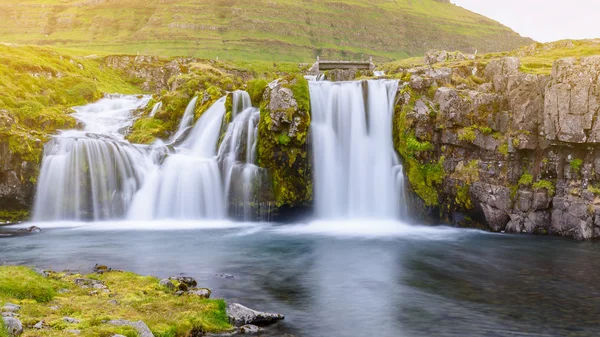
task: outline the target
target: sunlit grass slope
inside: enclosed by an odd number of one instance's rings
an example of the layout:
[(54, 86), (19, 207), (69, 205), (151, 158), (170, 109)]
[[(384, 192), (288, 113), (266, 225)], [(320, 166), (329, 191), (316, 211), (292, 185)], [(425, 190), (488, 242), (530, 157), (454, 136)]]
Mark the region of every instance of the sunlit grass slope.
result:
[(462, 50), (486, 52), (510, 50), (532, 42), (499, 23), (454, 5), (447, 0), (205, 0), (163, 0), (159, 1), (125, 0), (120, 1), (108, 0), (89, 1), (81, 0), (4, 0), (0, 5), (0, 41), (24, 44), (52, 45), (129, 54), (151, 54), (165, 56), (192, 56), (209, 58), (307, 62), (318, 56), (351, 59), (372, 56), (379, 60), (390, 60), (419, 55), (430, 49)]

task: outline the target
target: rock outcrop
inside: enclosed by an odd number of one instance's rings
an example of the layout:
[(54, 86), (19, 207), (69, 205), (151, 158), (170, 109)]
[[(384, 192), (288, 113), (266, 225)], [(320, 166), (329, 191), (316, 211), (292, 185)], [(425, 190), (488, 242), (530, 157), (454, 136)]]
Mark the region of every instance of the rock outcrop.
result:
[[(276, 322), (285, 318), (285, 316), (280, 314), (274, 313), (260, 312), (246, 307), (240, 304), (236, 303), (230, 303), (227, 307), (227, 312), (231, 324), (236, 326), (259, 325), (267, 325), (272, 324)], [(248, 328), (249, 331), (254, 330), (249, 328)]]
[[(528, 74), (521, 72), (519, 59), (510, 57), (492, 61), (487, 65), (474, 62), (469, 66), (436, 69), (426, 67), (407, 70), (404, 83), (400, 89), (400, 101), (395, 118), (396, 149), (406, 157), (419, 159), (412, 165), (430, 165), (442, 163), (445, 177), (439, 183), (420, 189), (417, 182), (411, 181), (414, 189), (424, 199), (430, 214), (438, 214), (457, 225), (486, 228), (493, 231), (560, 235), (582, 240), (600, 238), (600, 125), (598, 119), (600, 112), (600, 55), (578, 59), (570, 58), (555, 61), (551, 75)], [(406, 141), (409, 137), (422, 146), (406, 152)], [(434, 189), (436, 198), (427, 198), (427, 188)], [(443, 69), (447, 75), (439, 76)], [(401, 130), (409, 136), (399, 135)]]

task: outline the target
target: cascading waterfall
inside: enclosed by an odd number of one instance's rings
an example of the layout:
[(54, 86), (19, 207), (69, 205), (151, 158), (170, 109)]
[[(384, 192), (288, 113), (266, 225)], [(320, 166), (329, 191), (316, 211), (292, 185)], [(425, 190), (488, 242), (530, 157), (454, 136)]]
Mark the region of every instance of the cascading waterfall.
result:
[[(129, 219), (223, 219), (229, 214), (239, 218), (250, 219), (255, 201), (255, 190), (265, 172), (255, 165), (256, 158), (257, 128), (259, 116), (259, 110), (251, 106), (249, 95), (243, 91), (237, 91), (232, 94), (233, 100), (230, 123), (224, 125), (226, 97), (221, 98), (202, 115), (182, 142), (161, 162), (161, 157), (142, 188), (135, 197), (129, 213)], [(178, 131), (183, 132), (186, 128), (185, 115), (193, 116), (195, 99), (189, 104)], [(223, 139), (219, 147), (219, 139), (224, 129)]]
[(136, 147), (126, 142), (120, 132), (130, 126), (133, 120), (132, 111), (145, 106), (151, 97), (147, 96), (140, 98), (133, 96), (110, 96), (93, 104), (75, 108), (74, 116), (85, 125), (82, 131), (75, 130), (65, 131), (54, 137), (45, 147), (34, 207), (33, 217), (36, 221), (59, 220), (99, 220), (115, 218), (123, 216), (139, 186), (147, 169), (151, 164), (144, 152)]
[(260, 114), (259, 109), (252, 107), (249, 94), (244, 91), (235, 91), (233, 95), (232, 120), (228, 126), (218, 152), (218, 160), (222, 168), (224, 183), (224, 188), (229, 206), (229, 215), (247, 220), (257, 217), (264, 219), (269, 211), (269, 207), (260, 202), (258, 195), (268, 182), (266, 178), (266, 171), (256, 165), (258, 126)]
[(149, 117), (154, 117), (158, 111), (162, 108), (162, 102), (157, 102), (153, 107), (149, 115)]
[(404, 210), (403, 190), (404, 178), (401, 165), (393, 148), (392, 131), (392, 119), (394, 102), (399, 82), (390, 80), (381, 81), (339, 82), (310, 81), (312, 119), (311, 129), (313, 150), (314, 189), (316, 213), (320, 219), (347, 218), (397, 218)]
[(202, 115), (181, 145), (175, 149), (175, 153), (169, 154), (162, 163), (157, 163), (141, 190), (136, 194), (129, 213), (129, 218), (138, 220), (165, 219), (200, 219), (204, 218), (219, 219), (226, 217), (226, 208), (221, 177), (216, 155), (217, 145), (220, 134), (222, 120), (225, 114), (225, 97), (222, 97)]
[(175, 133), (170, 140), (175, 141), (179, 139), (183, 135), (187, 129), (193, 125), (194, 119), (194, 114), (198, 97), (194, 97), (189, 103), (186, 108), (183, 116), (179, 125), (178, 129)]
[[(159, 219), (222, 219), (229, 215), (247, 220), (268, 217), (270, 183), (266, 171), (257, 165), (257, 146), (259, 109), (252, 107), (248, 93), (238, 90), (232, 94), (232, 112), (226, 113), (227, 96), (219, 99), (193, 124), (197, 98), (192, 99), (184, 113), (178, 129), (167, 145), (160, 140), (150, 146), (132, 145), (121, 135), (134, 121), (132, 112), (148, 104), (150, 96), (110, 96), (93, 104), (76, 108), (75, 117), (86, 126), (81, 130), (63, 131), (46, 144), (34, 209), (34, 220), (99, 220), (121, 218), (150, 220)], [(330, 83), (325, 81), (310, 81), (312, 113), (311, 138), (313, 144), (314, 190), (317, 215), (321, 219), (344, 218), (395, 218), (402, 213), (404, 176), (392, 143), (391, 125), (394, 100), (398, 85), (395, 80)]]

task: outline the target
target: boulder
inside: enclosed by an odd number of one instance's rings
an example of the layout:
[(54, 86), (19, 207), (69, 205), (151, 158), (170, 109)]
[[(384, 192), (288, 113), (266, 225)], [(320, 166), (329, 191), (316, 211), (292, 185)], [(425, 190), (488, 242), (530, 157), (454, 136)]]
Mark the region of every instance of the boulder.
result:
[(34, 329), (43, 329), (45, 327), (45, 323), (42, 319), (42, 321), (40, 321), (33, 326)]
[(265, 330), (255, 325), (252, 325), (248, 324), (240, 327), (238, 331), (242, 334), (256, 334), (264, 331)]
[(118, 326), (126, 326), (133, 327), (137, 332), (139, 337), (154, 337), (153, 333), (151, 331), (146, 324), (142, 321), (138, 321), (134, 322), (125, 320), (112, 320), (107, 322), (108, 324)]
[(193, 289), (188, 291), (187, 294), (197, 296), (202, 298), (206, 298), (206, 299), (210, 298), (211, 294), (211, 290), (206, 288), (203, 288), (199, 289)]
[(6, 303), (2, 308), (2, 311), (5, 312), (16, 312), (20, 310), (22, 308), (18, 305), (10, 303)]
[(197, 286), (197, 282), (194, 278), (190, 277), (186, 277), (179, 276), (175, 277), (170, 277), (169, 280), (174, 280), (178, 282), (179, 284), (183, 284), (189, 288), (192, 288)]
[(159, 281), (159, 285), (163, 286), (171, 290), (175, 289), (175, 285), (168, 279), (162, 279)]
[(267, 325), (272, 324), (276, 322), (285, 318), (285, 316), (281, 314), (275, 313), (260, 312), (246, 307), (240, 304), (236, 303), (232, 303), (227, 305), (227, 312), (229, 319), (230, 323), (236, 326), (241, 326), (249, 324), (256, 325)]
[(10, 336), (18, 336), (22, 334), (23, 332), (23, 326), (20, 320), (16, 318), (12, 317), (3, 317), (4, 325)]

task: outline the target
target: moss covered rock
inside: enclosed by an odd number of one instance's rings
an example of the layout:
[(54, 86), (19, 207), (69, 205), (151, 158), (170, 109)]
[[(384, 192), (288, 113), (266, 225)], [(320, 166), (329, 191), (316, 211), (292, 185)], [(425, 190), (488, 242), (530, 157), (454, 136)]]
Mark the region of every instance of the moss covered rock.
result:
[(302, 76), (298, 75), (275, 81), (269, 84), (264, 93), (260, 114), (258, 151), (259, 165), (269, 170), (272, 180), (276, 207), (306, 205), (312, 201), (312, 179), (310, 161), (307, 144), (310, 121), (310, 104), (308, 83)]

